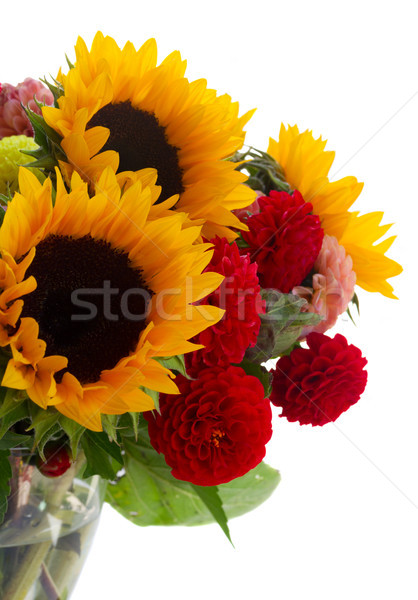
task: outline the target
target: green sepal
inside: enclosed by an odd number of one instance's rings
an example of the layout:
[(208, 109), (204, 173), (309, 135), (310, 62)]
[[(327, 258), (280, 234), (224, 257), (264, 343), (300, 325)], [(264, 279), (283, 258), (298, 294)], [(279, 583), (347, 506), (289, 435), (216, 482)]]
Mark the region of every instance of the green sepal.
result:
[(78, 455), (80, 445), (80, 441), (82, 437), (86, 430), (86, 428), (69, 418), (61, 414), (59, 420), (60, 425), (67, 436), (69, 441), (70, 446), (73, 460), (75, 461)]
[(44, 449), (46, 444), (51, 440), (62, 436), (62, 429), (59, 423), (60, 414), (54, 408), (45, 410), (34, 405), (31, 406), (32, 420), (31, 426), (27, 430), (34, 430), (34, 443), (41, 458), (45, 461)]
[(12, 476), (12, 471), (11, 466), (9, 460), (10, 452), (7, 450), (0, 450), (0, 526), (3, 521), (8, 507), (8, 497), (10, 494), (10, 487), (9, 482)]
[(160, 412), (159, 407), (159, 392), (150, 389), (145, 387), (141, 387), (142, 391), (152, 398), (152, 399), (154, 403), (154, 409), (158, 412)]
[(35, 150), (23, 151), (26, 154), (36, 159), (24, 166), (34, 168), (41, 168), (49, 172), (53, 172), (59, 160), (66, 161), (67, 158), (61, 146), (62, 137), (52, 128), (46, 122), (44, 118), (31, 110), (27, 107), (24, 108), (34, 130), (34, 141), (38, 144), (39, 148)]
[[(356, 306), (358, 316), (360, 316), (359, 301), (358, 297), (356, 293), (355, 292), (350, 302)], [(349, 306), (347, 306), (346, 312), (354, 325), (357, 326), (351, 313)]]
[(123, 414), (119, 419), (118, 424), (118, 437), (134, 437), (136, 441), (138, 437), (139, 427), (140, 413), (132, 412)]
[(102, 425), (105, 432), (107, 434), (111, 441), (117, 443), (118, 441), (117, 431), (118, 415), (102, 415)]
[(284, 172), (281, 166), (275, 159), (266, 152), (251, 147), (243, 152), (236, 152), (230, 160), (239, 163), (236, 169), (240, 171), (246, 171), (249, 177), (246, 184), (254, 190), (260, 191), (267, 195), (273, 190), (291, 193), (292, 189), (289, 183), (286, 181)]
[(65, 55), (66, 61), (69, 68), (70, 69), (76, 68), (74, 67), (76, 66), (72, 63), (66, 53)]
[(54, 82), (52, 83), (44, 77), (44, 78), (40, 80), (47, 86), (53, 95), (54, 99), (54, 106), (58, 108), (58, 99), (62, 96), (64, 95), (64, 89), (61, 83), (56, 80), (55, 78), (50, 75), (51, 79)]
[(262, 363), (286, 353), (297, 341), (304, 327), (318, 324), (322, 318), (315, 313), (303, 312), (302, 308), (307, 304), (306, 300), (292, 294), (283, 294), (275, 290), (262, 290), (261, 294), (266, 303), (266, 314), (260, 314), (261, 325), (256, 345), (246, 351), (245, 358), (251, 362)]
[(173, 357), (165, 358), (157, 358), (155, 359), (165, 367), (170, 370), (178, 373), (189, 379), (190, 378), (186, 371), (184, 355), (178, 355)]

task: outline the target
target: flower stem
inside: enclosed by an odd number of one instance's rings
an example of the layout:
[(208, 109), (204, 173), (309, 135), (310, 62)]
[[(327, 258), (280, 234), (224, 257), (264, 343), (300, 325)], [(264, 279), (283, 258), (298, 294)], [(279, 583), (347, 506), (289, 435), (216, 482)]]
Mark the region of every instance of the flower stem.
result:
[(40, 578), (40, 582), (43, 588), (46, 595), (46, 600), (60, 600), (60, 594), (53, 580), (45, 563), (42, 563), (41, 570)]
[(49, 550), (51, 544), (49, 541), (31, 545), (20, 560), (20, 568), (13, 575), (5, 591), (3, 600), (25, 600), (26, 595), (39, 576), (40, 568)]

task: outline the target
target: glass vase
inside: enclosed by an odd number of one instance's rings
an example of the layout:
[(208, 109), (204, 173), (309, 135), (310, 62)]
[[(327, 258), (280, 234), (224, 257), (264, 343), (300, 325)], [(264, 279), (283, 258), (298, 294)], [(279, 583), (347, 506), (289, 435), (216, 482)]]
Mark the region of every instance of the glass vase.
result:
[(80, 469), (80, 461), (76, 462), (61, 476), (52, 478), (46, 477), (20, 453), (13, 453), (10, 459), (13, 473), (6, 517), (0, 528), (0, 599), (5, 600), (68, 600), (82, 568), (98, 524), (103, 498), (103, 484), (98, 476), (85, 481), (76, 477)]

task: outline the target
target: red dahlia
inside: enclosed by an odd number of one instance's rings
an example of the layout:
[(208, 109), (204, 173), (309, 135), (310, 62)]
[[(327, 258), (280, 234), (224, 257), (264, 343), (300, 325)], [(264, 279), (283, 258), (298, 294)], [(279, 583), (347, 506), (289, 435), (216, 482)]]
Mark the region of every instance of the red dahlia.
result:
[(205, 303), (223, 308), (225, 312), (222, 320), (212, 327), (207, 329), (194, 338), (193, 342), (204, 345), (203, 349), (186, 355), (186, 362), (189, 372), (193, 373), (203, 366), (227, 366), (232, 363), (240, 363), (244, 356), (246, 349), (255, 345), (260, 327), (260, 319), (259, 314), (265, 313), (265, 304), (261, 297), (259, 281), (257, 275), (257, 265), (251, 262), (248, 255), (241, 255), (236, 243), (229, 244), (226, 239), (216, 238), (211, 241), (214, 245), (214, 254), (206, 270), (223, 274), (225, 278), (220, 287), (212, 293), (205, 299)]
[(367, 380), (367, 373), (364, 369), (367, 361), (356, 346), (349, 344), (344, 336), (337, 333), (333, 339), (321, 333), (310, 333), (306, 340), (309, 348), (298, 348), (292, 351), (290, 355), (282, 357), (277, 363), (273, 379), (273, 391), (270, 397), (273, 404), (283, 408), (281, 417), (285, 417), (290, 421), (297, 421), (301, 424), (322, 425), (335, 420), (351, 406), (357, 402), (365, 388)]
[(256, 466), (265, 456), (265, 446), (272, 434), (271, 423), (271, 409), (269, 401), (265, 399), (263, 387), (258, 379), (248, 375), (239, 367), (230, 367), (224, 370), (218, 367), (202, 369), (197, 380), (189, 380), (180, 375), (175, 379), (180, 391), (180, 395), (170, 395), (160, 394), (160, 414), (153, 412), (143, 413), (149, 424), (149, 432), (151, 443), (159, 453), (163, 453), (174, 477), (200, 485), (208, 486), (221, 484), (243, 475)]
[(250, 230), (241, 234), (249, 246), (250, 257), (257, 262), (259, 279), (263, 288), (274, 288), (284, 293), (289, 293), (295, 285), (300, 285), (312, 269), (321, 248), (324, 233), (321, 226), (319, 217), (312, 214), (312, 204), (304, 201), (300, 193), (296, 191), (291, 195), (285, 192), (271, 191), (269, 196), (259, 198), (260, 213), (249, 216), (246, 222)]

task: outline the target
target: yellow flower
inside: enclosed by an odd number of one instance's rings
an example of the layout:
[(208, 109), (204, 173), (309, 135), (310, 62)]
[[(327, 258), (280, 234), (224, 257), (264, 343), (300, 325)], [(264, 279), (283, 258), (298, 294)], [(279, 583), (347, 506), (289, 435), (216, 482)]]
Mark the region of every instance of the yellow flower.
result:
[(64, 89), (64, 94), (58, 99), (59, 108), (43, 107), (43, 115), (47, 123), (62, 136), (62, 145), (69, 162), (60, 164), (62, 170), (68, 175), (74, 168), (85, 180), (96, 181), (106, 166), (127, 177), (137, 170), (149, 167), (158, 169), (158, 185), (162, 186), (160, 202), (178, 193), (179, 198), (175, 208), (188, 214), (191, 219), (203, 224), (202, 234), (209, 239), (218, 234), (231, 240), (237, 237), (228, 227), (244, 227), (231, 211), (249, 205), (254, 199), (254, 192), (244, 185), (247, 177), (235, 170), (235, 164), (224, 160), (241, 147), (244, 140), (243, 128), (253, 111), (238, 117), (238, 104), (227, 95), (217, 96), (215, 91), (207, 88), (205, 80), (188, 81), (184, 76), (186, 65), (178, 52), (173, 52), (158, 67), (156, 41), (150, 38), (138, 51), (129, 42), (121, 50), (114, 40), (98, 32), (89, 51), (81, 38), (76, 42), (76, 64), (65, 76), (60, 72), (57, 77)]
[(320, 216), (322, 226), (326, 234), (334, 236), (352, 258), (358, 285), (368, 291), (379, 292), (388, 297), (395, 298), (392, 287), (386, 280), (402, 272), (402, 267), (384, 254), (394, 241), (395, 235), (376, 244), (391, 226), (380, 225), (383, 215), (382, 211), (361, 215), (357, 212), (350, 212), (349, 209), (362, 191), (363, 186), (355, 177), (349, 176), (333, 182), (329, 181), (328, 174), (335, 156), (335, 152), (325, 151), (326, 141), (314, 138), (311, 131), (300, 133), (296, 125), (286, 128), (282, 123), (278, 142), (270, 138), (268, 152), (282, 167), (287, 181), (294, 189), (298, 189), (306, 201), (312, 203), (314, 213)]
[(74, 172), (69, 193), (57, 168), (57, 191), (54, 199), (49, 178), (42, 184), (26, 169), (20, 168), (19, 190), (9, 205), (0, 230), (0, 346), (10, 348), (11, 354), (1, 385), (25, 391), (33, 401), (43, 408), (54, 405), (61, 413), (92, 430), (101, 431), (101, 414), (122, 414), (129, 411), (137, 412), (154, 408), (153, 400), (145, 389), (171, 393), (178, 392), (171, 373), (157, 360), (201, 348), (188, 340), (220, 319), (223, 311), (211, 306), (196, 306), (196, 302), (218, 287), (223, 277), (213, 273), (202, 273), (211, 258), (210, 244), (196, 244), (201, 232), (198, 226), (183, 227), (187, 217), (182, 213), (172, 211), (156, 220), (149, 216), (159, 210), (155, 171), (147, 170), (123, 193), (111, 168), (106, 168), (97, 183), (95, 196), (89, 197), (87, 184)]

